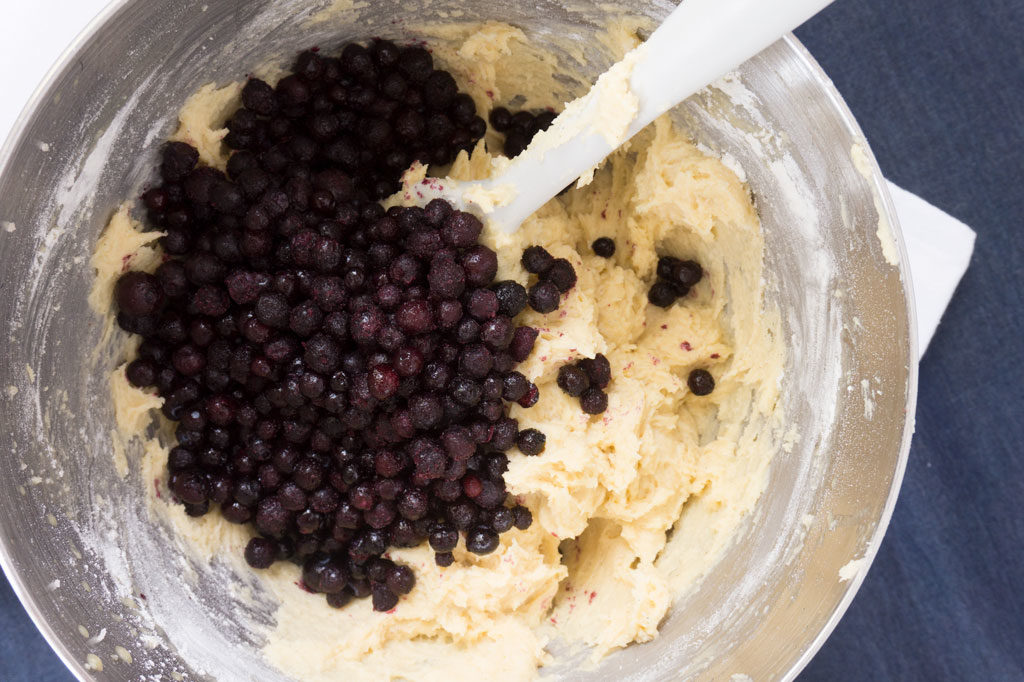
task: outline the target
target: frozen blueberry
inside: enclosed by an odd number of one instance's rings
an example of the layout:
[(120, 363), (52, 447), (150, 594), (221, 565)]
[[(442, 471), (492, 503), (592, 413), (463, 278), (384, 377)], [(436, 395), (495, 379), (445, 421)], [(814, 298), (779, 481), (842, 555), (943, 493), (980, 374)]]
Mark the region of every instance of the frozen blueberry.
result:
[(248, 564), (254, 568), (262, 569), (269, 568), (275, 561), (277, 554), (277, 546), (275, 542), (266, 538), (260, 537), (254, 537), (249, 540), (243, 553)]
[(479, 244), (466, 250), (462, 256), (462, 265), (465, 272), (467, 284), (477, 287), (484, 287), (490, 285), (496, 274), (498, 265), (496, 253), (487, 247)]
[(388, 572), (386, 576), (386, 583), (389, 589), (396, 595), (401, 595), (409, 593), (415, 585), (415, 577), (412, 570), (408, 566), (402, 565), (394, 565)]
[(592, 249), (595, 254), (596, 255), (603, 258), (610, 258), (614, 255), (616, 248), (615, 242), (611, 238), (605, 237), (601, 237), (592, 242)]
[(285, 328), (288, 324), (291, 310), (285, 297), (279, 293), (269, 292), (260, 295), (256, 302), (255, 308), (256, 318), (264, 325), (274, 328)]
[(699, 263), (691, 260), (678, 262), (673, 268), (671, 275), (671, 281), (681, 287), (689, 288), (697, 284), (703, 276), (703, 270)]
[(135, 360), (128, 364), (125, 371), (126, 377), (131, 384), (139, 388), (151, 386), (155, 383), (157, 370), (155, 365), (152, 361), (140, 358)]
[(658, 307), (667, 308), (675, 302), (678, 296), (676, 290), (672, 284), (663, 280), (659, 280), (654, 283), (648, 293), (648, 299), (650, 303)]
[(607, 386), (611, 378), (611, 368), (607, 357), (598, 352), (593, 359), (584, 358), (578, 364), (585, 370), (590, 381), (590, 384), (598, 388), (603, 389)]
[(538, 330), (532, 327), (520, 326), (515, 329), (512, 340), (509, 347), (509, 351), (512, 357), (515, 362), (523, 362), (531, 353), (536, 340), (539, 334)]
[(558, 369), (557, 384), (564, 392), (573, 397), (579, 397), (590, 385), (590, 380), (586, 371), (578, 365), (564, 365)]
[(495, 510), (491, 515), (491, 525), (495, 532), (499, 533), (503, 533), (509, 530), (514, 526), (515, 520), (515, 516), (512, 510), (504, 507)]
[(467, 248), (476, 244), (482, 230), (482, 224), (480, 220), (471, 214), (465, 212), (457, 211), (452, 213), (444, 220), (441, 230), (441, 237), (445, 244), (458, 248)]
[(526, 248), (523, 252), (521, 260), (523, 266), (528, 272), (539, 275), (547, 271), (554, 261), (554, 259), (548, 251), (542, 247), (534, 245)]
[(659, 258), (656, 269), (656, 273), (658, 278), (671, 281), (672, 280), (677, 266), (681, 264), (680, 259), (669, 256), (664, 256)]
[(542, 432), (534, 428), (528, 428), (519, 432), (517, 444), (521, 452), (526, 455), (534, 456), (539, 454), (545, 449), (546, 437)]
[(701, 369), (694, 369), (689, 373), (687, 381), (688, 386), (693, 394), (700, 396), (708, 395), (715, 389), (715, 381), (711, 374), (707, 370)]
[(504, 107), (496, 107), (490, 112), (488, 117), (492, 127), (499, 132), (506, 132), (511, 126), (511, 122), (512, 116), (508, 109)]
[(580, 398), (580, 402), (581, 408), (585, 413), (594, 415), (602, 413), (607, 409), (608, 403), (608, 398), (606, 393), (595, 387), (591, 387), (584, 392)]
[(199, 153), (195, 148), (183, 142), (169, 142), (164, 146), (161, 167), (161, 174), (166, 182), (180, 182), (194, 168), (199, 158)]
[(137, 316), (149, 315), (157, 311), (163, 301), (163, 294), (157, 279), (152, 275), (138, 271), (130, 271), (119, 278), (115, 286), (114, 297), (120, 310), (128, 315)]
[(517, 506), (512, 509), (514, 517), (514, 524), (517, 529), (522, 530), (528, 529), (532, 524), (532, 514), (529, 509), (523, 506)]
[(491, 527), (483, 526), (479, 526), (469, 531), (466, 536), (466, 547), (468, 551), (478, 555), (485, 555), (494, 551), (499, 546), (499, 536)]
[(564, 294), (570, 290), (577, 282), (577, 276), (571, 264), (567, 259), (560, 258), (553, 261), (549, 268), (543, 274), (543, 279), (554, 284), (558, 287), (559, 292)]
[(537, 386), (531, 382), (526, 393), (517, 401), (519, 405), (525, 408), (529, 408), (536, 404), (539, 399), (539, 390)]
[(446, 258), (439, 255), (434, 257), (427, 276), (431, 293), (441, 298), (459, 298), (465, 289), (466, 277), (463, 268), (451, 258)]
[(502, 396), (505, 400), (512, 401), (517, 401), (525, 395), (529, 389), (530, 383), (528, 379), (521, 373), (517, 371), (512, 371), (505, 376), (503, 380), (503, 391)]
[(472, 317), (481, 322), (492, 318), (498, 313), (499, 307), (499, 300), (495, 292), (489, 289), (479, 288), (470, 292), (465, 301), (465, 309)]
[(458, 532), (453, 525), (445, 523), (439, 523), (430, 531), (429, 541), (431, 548), (440, 553), (452, 551), (456, 547), (458, 540)]
[(521, 312), (526, 306), (528, 301), (527, 290), (520, 284), (512, 280), (507, 280), (496, 283), (493, 287), (493, 290), (497, 297), (498, 301), (498, 312), (508, 317), (513, 318)]
[(554, 284), (547, 281), (540, 281), (532, 286), (529, 291), (529, 305), (538, 313), (546, 314), (555, 311), (558, 307), (560, 296), (560, 289)]

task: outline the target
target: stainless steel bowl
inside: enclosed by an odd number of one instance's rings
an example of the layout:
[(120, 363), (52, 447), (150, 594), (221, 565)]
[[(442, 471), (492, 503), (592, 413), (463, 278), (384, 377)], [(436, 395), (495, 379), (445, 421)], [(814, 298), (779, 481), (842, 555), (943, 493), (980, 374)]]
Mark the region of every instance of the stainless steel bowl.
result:
[[(114, 471), (109, 433), (113, 423), (104, 377), (115, 359), (95, 351), (102, 325), (85, 303), (92, 275), (88, 260), (97, 236), (116, 204), (145, 183), (158, 147), (186, 96), (206, 82), (238, 80), (254, 65), (314, 43), (326, 47), (367, 35), (412, 36), (408, 21), (444, 20), (446, 10), (462, 10), (461, 19), (498, 19), (518, 25), (542, 45), (556, 35), (579, 37), (592, 78), (609, 64), (590, 38), (607, 17), (606, 6), (534, 2), (431, 1), (375, 2), (359, 9), (339, 9), (330, 22), (308, 22), (326, 0), (171, 0), (114, 2), (75, 42), (33, 97), (0, 155), (0, 308), (5, 332), (0, 407), (6, 435), (0, 457), (0, 562), (28, 611), (59, 655), (80, 679), (167, 679), (174, 672), (215, 679), (272, 679), (277, 675), (258, 659), (259, 634), (245, 627), (248, 618), (269, 619), (272, 611), (242, 612), (223, 595), (223, 573), (201, 571), (196, 598), (179, 577), (186, 568), (166, 530), (148, 520), (138, 470), (123, 481)], [(764, 224), (769, 297), (782, 309), (789, 357), (781, 386), (785, 412), (799, 438), (773, 461), (767, 492), (714, 572), (672, 608), (656, 641), (616, 652), (595, 672), (563, 671), (570, 679), (725, 679), (740, 673), (758, 680), (793, 678), (819, 648), (853, 597), (888, 523), (907, 459), (916, 391), (916, 337), (907, 263), (889, 199), (874, 161), (862, 176), (851, 160), (852, 145), (865, 145), (859, 128), (827, 78), (795, 39), (789, 36), (739, 68), (737, 81), (718, 83), (676, 109), (675, 118), (712, 151), (732, 156), (745, 170)], [(889, 265), (876, 235), (880, 219), (893, 226), (899, 265)], [(631, 0), (622, 10), (659, 19), (673, 7), (665, 1)]]

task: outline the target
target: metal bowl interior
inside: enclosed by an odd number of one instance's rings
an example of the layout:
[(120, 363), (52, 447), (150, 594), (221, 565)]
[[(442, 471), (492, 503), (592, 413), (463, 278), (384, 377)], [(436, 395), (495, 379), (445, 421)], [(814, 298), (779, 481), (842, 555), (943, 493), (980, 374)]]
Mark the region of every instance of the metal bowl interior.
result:
[[(135, 680), (190, 673), (192, 679), (276, 679), (258, 653), (259, 636), (245, 623), (272, 618), (272, 610), (246, 612), (223, 595), (224, 572), (203, 571), (193, 593), (179, 577), (184, 568), (167, 530), (149, 522), (138, 470), (122, 481), (112, 463), (106, 374), (115, 362), (110, 353), (94, 353), (103, 326), (85, 303), (92, 275), (88, 257), (113, 208), (147, 181), (158, 148), (185, 98), (205, 82), (239, 80), (253, 66), (308, 45), (330, 46), (364, 36), (413, 37), (411, 22), (441, 21), (454, 9), (462, 20), (498, 19), (518, 25), (541, 46), (556, 36), (576, 36), (588, 59), (581, 75), (590, 79), (610, 64), (589, 39), (608, 19), (606, 6), (460, 1), (338, 3), (330, 21), (309, 22), (324, 1), (227, 0), (223, 2), (126, 0), (112, 4), (71, 47), (34, 97), (0, 155), (0, 312), (8, 348), (0, 362), (0, 412), (7, 434), (0, 454), (0, 563), (35, 621), (66, 664), (82, 679)], [(854, 120), (825, 76), (794, 38), (788, 36), (739, 68), (736, 79), (720, 82), (685, 102), (672, 114), (699, 143), (742, 166), (765, 226), (768, 299), (781, 308), (788, 356), (781, 389), (787, 420), (799, 437), (773, 460), (767, 491), (717, 568), (673, 606), (656, 640), (617, 651), (592, 672), (561, 668), (568, 679), (726, 679), (737, 672), (759, 679), (793, 678), (823, 642), (852, 598), (887, 526), (907, 458), (916, 390), (916, 338), (906, 258), (882, 179), (874, 163), (864, 175), (850, 157), (854, 144), (867, 148)], [(621, 11), (659, 19), (673, 8), (667, 1), (632, 0)], [(888, 263), (876, 233), (881, 219), (894, 227), (899, 265)], [(167, 561), (155, 568), (138, 557), (162, 552)]]

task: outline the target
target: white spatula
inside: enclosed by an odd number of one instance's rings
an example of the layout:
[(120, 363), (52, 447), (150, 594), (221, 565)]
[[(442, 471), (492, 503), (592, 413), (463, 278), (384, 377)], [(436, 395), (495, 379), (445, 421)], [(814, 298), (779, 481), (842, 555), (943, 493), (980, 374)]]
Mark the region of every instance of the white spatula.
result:
[(510, 232), (569, 183), (586, 174), (623, 143), (657, 117), (714, 80), (744, 62), (830, 4), (831, 0), (683, 0), (649, 38), (603, 74), (587, 94), (568, 104), (547, 130), (537, 134), (527, 149), (489, 179), (464, 183), (446, 178), (430, 178), (416, 188), (416, 198), (421, 204), (439, 196), (457, 207), (485, 217), (495, 227)]

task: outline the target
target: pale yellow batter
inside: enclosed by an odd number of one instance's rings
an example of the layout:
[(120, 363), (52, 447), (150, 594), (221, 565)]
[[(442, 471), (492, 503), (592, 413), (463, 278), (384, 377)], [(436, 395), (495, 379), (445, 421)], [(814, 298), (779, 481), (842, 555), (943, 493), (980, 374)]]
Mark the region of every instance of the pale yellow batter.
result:
[[(510, 453), (509, 489), (534, 511), (534, 526), (502, 535), (499, 550), (481, 558), (457, 548), (453, 567), (437, 568), (428, 547), (395, 551), (392, 558), (413, 565), (418, 583), (391, 614), (374, 613), (367, 599), (333, 611), (322, 598), (296, 589), (299, 568), (282, 563), (263, 573), (261, 583), (279, 602), (263, 653), (281, 670), (302, 680), (426, 680), (529, 679), (550, 659), (545, 647), (554, 640), (589, 648), (595, 660), (616, 648), (652, 639), (674, 598), (694, 585), (715, 561), (762, 492), (779, 425), (776, 403), (783, 356), (777, 313), (762, 308), (762, 233), (746, 187), (721, 162), (700, 152), (663, 118), (610, 158), (588, 186), (549, 202), (513, 235), (484, 233), (499, 255), (499, 277), (528, 282), (518, 260), (524, 246), (538, 243), (572, 262), (580, 279), (554, 314), (524, 313), (524, 322), (542, 330), (534, 352), (519, 369), (540, 386), (541, 398), (531, 410), (512, 406), (512, 417), (547, 434), (547, 450), (536, 458)], [(435, 54), (484, 109), (519, 94), (532, 106), (556, 106), (568, 98), (553, 78), (557, 64), (527, 43), (520, 30), (501, 24), (431, 30), (440, 42)], [(155, 519), (169, 522), (199, 558), (225, 557), (248, 575), (241, 553), (250, 531), (227, 523), (214, 513), (192, 520), (148, 484)], [(176, 137), (198, 145), (203, 161), (223, 168), (222, 125), (239, 89), (205, 88), (187, 102)], [(135, 235), (126, 209), (116, 214), (93, 262), (98, 272), (93, 304), (109, 314), (111, 284), (125, 262), (145, 268), (157, 262), (144, 243), (154, 235)], [(559, 366), (599, 351), (609, 357), (613, 371), (608, 411), (592, 418), (554, 384)], [(665, 310), (648, 305), (646, 298), (659, 254), (698, 259), (708, 274), (689, 297)], [(123, 437), (144, 433), (146, 411), (160, 400), (128, 386), (120, 369), (112, 376), (113, 396)], [(462, 153), (449, 171), (457, 180), (484, 177), (492, 166), (483, 143), (469, 156)], [(156, 439), (146, 442), (142, 481), (164, 480), (165, 448)], [(689, 370), (709, 368), (718, 384), (711, 395), (697, 398), (685, 386)], [(613, 237), (618, 247), (612, 260), (594, 256), (588, 245), (601, 236)], [(622, 54), (635, 39), (619, 26), (606, 40)]]

